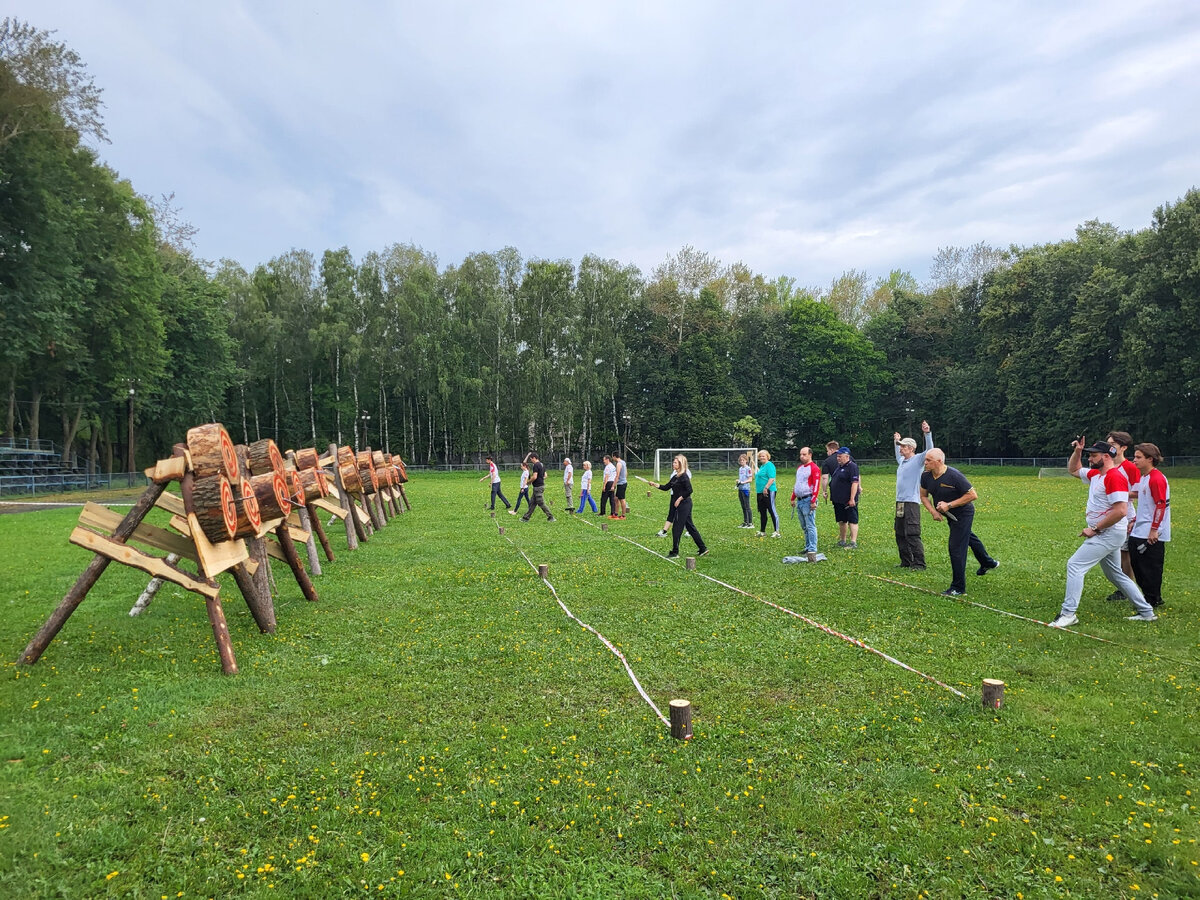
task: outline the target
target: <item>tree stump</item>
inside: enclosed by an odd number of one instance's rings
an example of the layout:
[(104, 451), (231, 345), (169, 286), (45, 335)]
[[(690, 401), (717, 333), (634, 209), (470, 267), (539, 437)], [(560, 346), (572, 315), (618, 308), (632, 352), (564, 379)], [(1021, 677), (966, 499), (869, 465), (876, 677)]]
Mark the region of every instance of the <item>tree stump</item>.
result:
[(695, 570), (696, 566), (696, 557), (685, 557), (685, 570)]
[(548, 576), (548, 564), (538, 564), (537, 569), (538, 575), (545, 580)]
[(186, 440), (188, 452), (191, 458), (193, 471), (197, 478), (204, 478), (223, 473), (232, 483), (238, 482), (242, 474), (232, 440), (221, 423), (210, 423), (190, 429), (187, 433)]
[(1003, 704), (1005, 685), (1003, 681), (992, 679), (984, 679), (982, 683), (982, 705), (987, 708), (992, 709), (1000, 709)]
[(250, 444), (247, 449), (247, 453), (251, 474), (256, 476), (284, 470), (284, 460), (275, 442), (271, 439), (263, 439)]
[(226, 542), (233, 538), (238, 524), (238, 514), (231, 485), (225, 475), (218, 474), (202, 478), (195, 478), (192, 489), (192, 496), (195, 513), (201, 528), (208, 540), (214, 544)]
[(692, 726), (692, 710), (690, 701), (683, 699), (672, 699), (669, 705), (669, 718), (672, 737), (678, 740), (689, 740), (693, 737)]

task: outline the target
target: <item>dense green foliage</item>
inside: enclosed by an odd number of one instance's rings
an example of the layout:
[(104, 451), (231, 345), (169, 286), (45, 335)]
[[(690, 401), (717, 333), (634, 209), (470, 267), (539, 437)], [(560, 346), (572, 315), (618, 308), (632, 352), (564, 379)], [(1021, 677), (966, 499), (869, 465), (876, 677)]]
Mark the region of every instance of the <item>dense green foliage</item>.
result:
[(134, 421), (140, 462), (163, 455), (188, 426), (217, 417), (242, 441), (274, 436), (287, 446), (336, 441), (387, 447), (416, 463), (478, 460), (483, 452), (579, 453), (626, 443), (643, 459), (657, 446), (729, 445), (737, 422), (750, 415), (760, 427), (756, 442), (775, 449), (838, 438), (865, 456), (928, 417), (942, 446), (955, 455), (1065, 455), (1069, 438), (1119, 427), (1156, 441), (1169, 456), (1200, 452), (1200, 357), (1192, 351), (1200, 337), (1200, 192), (1156, 210), (1151, 227), (1131, 234), (1091, 221), (1065, 242), (1000, 251), (984, 246), (940, 249), (927, 287), (898, 270), (872, 284), (864, 272), (848, 271), (825, 289), (798, 290), (794, 277), (763, 278), (739, 263), (727, 266), (689, 246), (648, 274), (618, 261), (587, 254), (579, 261), (524, 259), (512, 247), (445, 265), (421, 247), (395, 244), (355, 259), (348, 249), (286, 252), (249, 270), (229, 260), (213, 266), (194, 259), (168, 205), (147, 203), (79, 141), (81, 133), (102, 136), (97, 92), (71, 51), (8, 19), (0, 33), (0, 378), (7, 389), (6, 436), (51, 437), (109, 467), (127, 457), (129, 415)]
[[(336, 560), (317, 581), (321, 601), (306, 604), (284, 567), (276, 565), (278, 633), (261, 636), (227, 576), (222, 591), (241, 674), (222, 677), (203, 602), (168, 585), (142, 617), (126, 615), (146, 576), (112, 565), (35, 667), (11, 663), (84, 566), (89, 555), (66, 542), (75, 510), (0, 516), (0, 583), (6, 587), (0, 698), (0, 894), (12, 897), (340, 896), (669, 897), (1192, 897), (1200, 893), (1200, 818), (1197, 813), (1200, 570), (1195, 532), (1181, 527), (1167, 552), (1166, 605), (1155, 624), (1127, 623), (1098, 571), (1088, 576), (1078, 630), (1116, 643), (1056, 632), (995, 610), (1046, 620), (1058, 610), (1086, 494), (1075, 480), (972, 477), (981, 494), (976, 529), (1002, 566), (982, 579), (969, 574), (968, 604), (867, 578), (892, 574), (891, 472), (867, 475), (859, 551), (832, 549), (829, 507), (817, 511), (825, 564), (782, 566), (778, 559), (801, 546), (797, 524), (785, 518), (780, 541), (733, 528), (741, 520), (730, 477), (697, 475), (696, 520), (711, 549), (698, 571), (851, 635), (968, 695), (965, 699), (785, 614), (622, 541), (625, 536), (655, 549), (665, 501), (633, 492), (631, 517), (603, 531), (565, 516), (526, 524), (481, 510), (488, 491), (469, 474), (418, 476), (407, 487), (414, 507), (352, 554), (334, 530)], [(564, 615), (519, 552), (546, 564), (563, 603), (619, 647), (657, 706), (682, 695), (695, 704), (695, 740), (674, 743), (609, 651)], [(925, 519), (928, 570), (905, 580), (936, 591), (948, 584), (944, 528)], [(980, 681), (988, 676), (1007, 682), (1007, 705), (998, 713), (980, 709)], [(1174, 482), (1177, 523), (1200, 515), (1192, 484)]]

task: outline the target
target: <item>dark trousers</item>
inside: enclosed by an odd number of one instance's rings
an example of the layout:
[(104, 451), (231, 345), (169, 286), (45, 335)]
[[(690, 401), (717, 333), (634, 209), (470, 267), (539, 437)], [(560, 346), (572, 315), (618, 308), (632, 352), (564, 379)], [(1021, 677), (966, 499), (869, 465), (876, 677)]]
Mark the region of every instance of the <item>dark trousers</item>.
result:
[(707, 547), (692, 520), (692, 501), (690, 497), (681, 500), (678, 506), (674, 508), (674, 518), (672, 523), (673, 553), (678, 553), (681, 536), (685, 529), (696, 544), (699, 551), (703, 552)]
[(494, 482), (491, 486), (491, 509), (494, 510), (495, 508), (496, 499), (499, 498), (504, 504), (506, 508), (512, 507), (501, 491), (501, 482)]
[(901, 565), (908, 567), (926, 567), (923, 543), (921, 537), (921, 503), (897, 501), (896, 505), (895, 526), (895, 537)]
[(599, 514), (604, 516), (607, 505), (611, 514), (616, 514), (616, 507), (615, 494), (611, 485), (602, 490)]
[(528, 487), (520, 489), (514, 512), (515, 511), (519, 512), (523, 499), (527, 506), (531, 506), (531, 504)]
[(980, 566), (990, 565), (993, 561), (982, 542), (971, 530), (975, 511), (962, 506), (953, 510), (951, 514), (957, 517), (957, 522), (947, 519), (949, 526), (948, 548), (952, 569), (952, 577), (951, 588), (966, 593), (965, 571), (968, 547), (972, 552)]
[(1165, 555), (1165, 543), (1161, 541), (1151, 544), (1146, 538), (1130, 538), (1129, 539), (1129, 557), (1135, 580), (1142, 591), (1147, 602), (1153, 607), (1159, 607), (1163, 602), (1161, 594)]
[(549, 519), (553, 518), (552, 514), (544, 500), (544, 485), (540, 486), (536, 486), (532, 488), (532, 497), (530, 501), (530, 507), (523, 519), (527, 522), (536, 508), (541, 508)]
[(749, 497), (749, 493), (739, 489), (738, 494), (743, 514), (743, 525), (752, 525), (752, 515)]
[(760, 531), (765, 532), (768, 513), (773, 524), (773, 531), (779, 532), (779, 522), (774, 502), (775, 498), (775, 491), (768, 491), (767, 493), (757, 493), (757, 504), (760, 515)]

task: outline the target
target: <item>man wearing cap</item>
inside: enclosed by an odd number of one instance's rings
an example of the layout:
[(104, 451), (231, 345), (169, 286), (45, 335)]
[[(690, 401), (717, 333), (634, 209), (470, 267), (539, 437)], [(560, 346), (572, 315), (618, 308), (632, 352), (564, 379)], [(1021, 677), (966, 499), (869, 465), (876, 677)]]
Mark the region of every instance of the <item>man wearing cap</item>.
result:
[(941, 593), (947, 596), (959, 596), (966, 593), (965, 571), (968, 547), (973, 553), (979, 565), (977, 575), (983, 575), (1000, 564), (987, 551), (983, 543), (973, 532), (974, 502), (979, 496), (965, 476), (955, 468), (946, 465), (944, 452), (936, 447), (924, 452), (924, 473), (920, 481), (920, 497), (936, 522), (946, 518), (949, 525), (948, 549), (952, 568), (952, 581), (950, 587)]
[(850, 459), (850, 449), (844, 445), (837, 449), (836, 458), (838, 464), (831, 475), (829, 482), (829, 493), (839, 528), (839, 537), (838, 546), (847, 549), (857, 549), (858, 517), (857, 501), (860, 490), (860, 478), (858, 465)]
[[(1131, 500), (1136, 500), (1137, 486), (1141, 476), (1140, 470), (1127, 455), (1133, 446), (1132, 436), (1128, 432), (1113, 430), (1106, 435), (1106, 442), (1116, 450), (1115, 465), (1123, 471), (1129, 482), (1131, 490)], [(1127, 576), (1134, 577), (1127, 539), (1121, 550), (1122, 569)], [(1127, 529), (1132, 530), (1134, 517), (1134, 503), (1130, 502), (1128, 512)], [(1111, 593), (1106, 599), (1110, 601), (1121, 601), (1127, 598), (1118, 590)]]
[(566, 504), (566, 509), (568, 513), (574, 513), (573, 502), (573, 467), (569, 457), (563, 460), (564, 472), (563, 479)]
[[(1084, 436), (1072, 443), (1072, 454), (1068, 463), (1068, 472), (1088, 485), (1089, 493), (1085, 512), (1087, 525), (1081, 533), (1085, 540), (1068, 561), (1066, 592), (1059, 616), (1049, 624), (1053, 628), (1066, 628), (1079, 622), (1076, 613), (1082, 594), (1085, 573), (1099, 563), (1107, 578), (1129, 598), (1137, 611), (1136, 615), (1127, 618), (1132, 621), (1155, 621), (1157, 617), (1136, 583), (1121, 570), (1120, 549), (1126, 538), (1126, 520), (1129, 491), (1128, 479), (1115, 463), (1116, 450), (1102, 441), (1088, 447)], [(1088, 454), (1089, 468), (1081, 468), (1081, 455), (1084, 451)]]
[(924, 547), (921, 539), (921, 495), (920, 484), (927, 452), (935, 446), (928, 421), (922, 421), (921, 428), (924, 433), (925, 449), (920, 453), (916, 453), (916, 441), (909, 437), (901, 438), (899, 432), (894, 433), (894, 447), (897, 464), (895, 517), (894, 522), (895, 537), (900, 559), (899, 567), (921, 570), (925, 569)]

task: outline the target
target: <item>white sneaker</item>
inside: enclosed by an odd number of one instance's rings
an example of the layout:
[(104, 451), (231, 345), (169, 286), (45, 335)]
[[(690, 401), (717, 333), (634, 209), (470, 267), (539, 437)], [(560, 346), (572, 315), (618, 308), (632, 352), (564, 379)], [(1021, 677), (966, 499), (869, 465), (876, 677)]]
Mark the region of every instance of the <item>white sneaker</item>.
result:
[(1131, 621), (1142, 621), (1149, 622), (1156, 621), (1158, 617), (1153, 613), (1146, 615), (1140, 615), (1142, 614), (1126, 617), (1126, 620)]
[(773, 538), (780, 538), (781, 536), (780, 532), (776, 531), (770, 536)]
[(756, 537), (765, 537), (765, 532), (760, 531), (756, 533)]
[(668, 532), (664, 529), (659, 531), (658, 531), (655, 536), (658, 537), (663, 537), (667, 536)]
[(1049, 627), (1058, 628), (1066, 628), (1078, 623), (1078, 618), (1075, 614), (1064, 615), (1060, 615), (1049, 624)]

